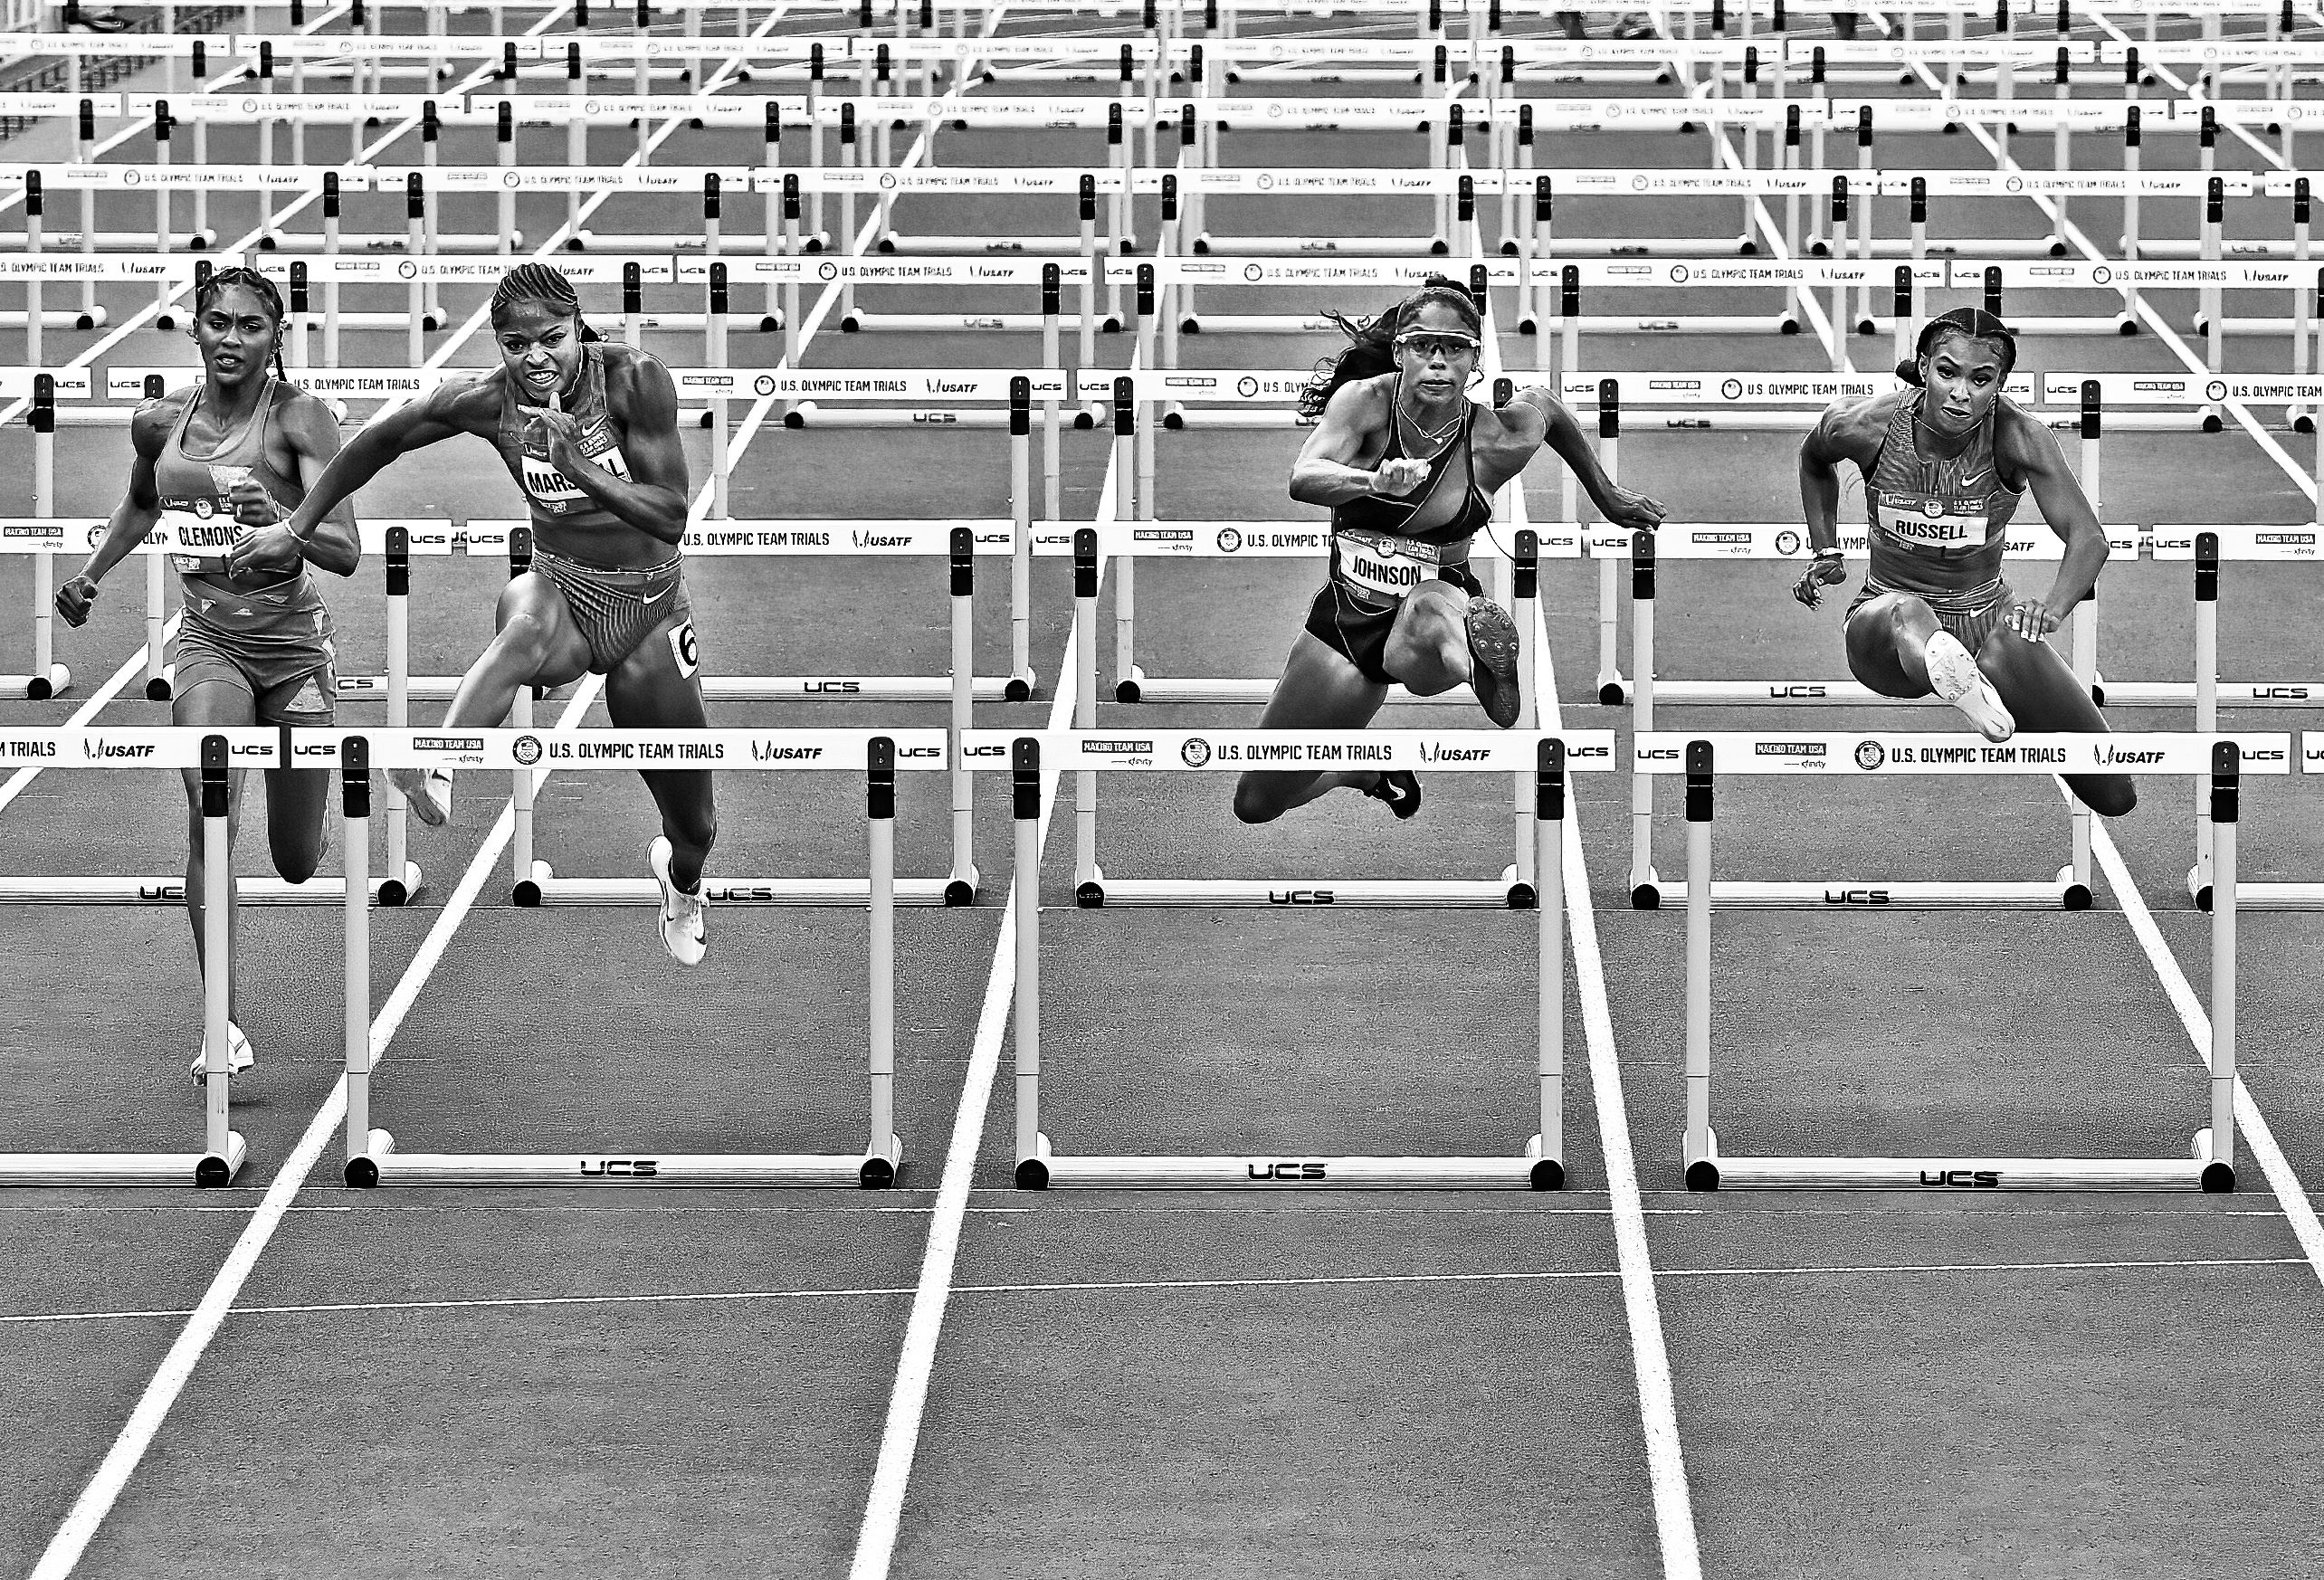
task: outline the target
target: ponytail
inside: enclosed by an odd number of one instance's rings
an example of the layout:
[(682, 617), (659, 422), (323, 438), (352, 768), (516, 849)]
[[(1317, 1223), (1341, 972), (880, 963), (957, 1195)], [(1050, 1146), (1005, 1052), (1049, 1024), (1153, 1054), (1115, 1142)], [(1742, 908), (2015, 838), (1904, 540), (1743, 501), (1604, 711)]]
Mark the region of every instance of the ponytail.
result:
[(1450, 306), (1462, 317), (1471, 333), (1481, 338), (1482, 319), (1476, 301), (1463, 286), (1442, 275), (1430, 275), (1416, 292), (1391, 305), (1372, 319), (1351, 319), (1335, 311), (1323, 315), (1349, 338), (1350, 344), (1336, 356), (1319, 360), (1312, 378), (1300, 394), (1298, 408), (1300, 417), (1312, 421), (1320, 417), (1333, 394), (1344, 385), (1395, 370), (1395, 341), (1413, 315), (1428, 304)]

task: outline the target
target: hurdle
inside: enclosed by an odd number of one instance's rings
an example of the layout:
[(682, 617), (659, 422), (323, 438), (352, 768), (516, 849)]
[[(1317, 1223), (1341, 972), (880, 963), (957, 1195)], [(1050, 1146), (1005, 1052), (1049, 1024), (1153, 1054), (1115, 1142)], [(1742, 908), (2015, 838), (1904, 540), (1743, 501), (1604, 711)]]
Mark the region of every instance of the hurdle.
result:
[(88, 728), (37, 729), (0, 728), (0, 763), (53, 768), (144, 768), (199, 769), (205, 879), (204, 1025), (204, 1133), (201, 1151), (178, 1153), (96, 1153), (45, 1152), (0, 1154), (0, 1185), (144, 1185), (188, 1183), (207, 1187), (228, 1185), (239, 1172), (248, 1154), (244, 1139), (229, 1123), (231, 1076), (226, 1059), (232, 981), (232, 887), (229, 822), (231, 775), (240, 768), (281, 766), (280, 732), (270, 728)]
[[(1151, 732), (1152, 739), (1132, 740), (1077, 731), (1024, 735), (982, 730), (973, 739), (987, 763), (1005, 752), (1013, 781), (1017, 983), (1014, 1000), (1016, 1185), (1024, 1190), (1059, 1187), (1245, 1188), (1250, 1187), (1558, 1189), (1564, 1182), (1562, 849), (1567, 771), (1611, 767), (1611, 732), (1580, 732), (1565, 736), (1393, 732)], [(1238, 770), (1260, 762), (1363, 762), (1368, 766), (1452, 766), (1442, 753), (1476, 752), (1462, 768), (1530, 768), (1535, 781), (1532, 837), (1538, 872), (1538, 1129), (1518, 1154), (1505, 1157), (1319, 1156), (1311, 1153), (1194, 1156), (1068, 1156), (1056, 1153), (1040, 1120), (1040, 821), (1042, 762), (1084, 770)], [(1345, 905), (1351, 899), (1338, 885), (1283, 890), (1269, 904)]]
[[(2236, 833), (2242, 775), (2288, 773), (2287, 738), (2148, 734), (2137, 737), (2135, 749), (2085, 735), (2024, 736), (1999, 747), (1972, 736), (1781, 737), (1653, 731), (1637, 736), (1636, 772), (1685, 775), (1688, 825), (1686, 955), (1686, 1125), (1681, 1157), (1688, 1189), (1961, 1188), (2059, 1190), (2162, 1189), (2225, 1193), (2234, 1188)], [(1714, 781), (1717, 773), (1881, 776), (2118, 771), (2127, 755), (2144, 772), (2207, 776), (2215, 862), (2211, 955), (2208, 1126), (2195, 1132), (2186, 1158), (1872, 1157), (1741, 1156), (1724, 1153), (1712, 1125), (1710, 1100), (1710, 924), (1719, 886), (1710, 877)]]
[[(861, 773), (866, 785), (869, 871), (860, 884), (821, 880), (833, 903), (843, 898), (870, 906), (869, 1121), (866, 1146), (856, 1154), (664, 1155), (635, 1144), (564, 1156), (426, 1153), (399, 1149), (395, 1137), (369, 1124), (375, 1057), (368, 1030), (368, 918), (362, 906), (346, 907), (348, 985), (346, 1030), (347, 1184), (362, 1188), (386, 1185), (893, 1185), (902, 1164), (902, 1146), (893, 1128), (894, 1034), (894, 909), (899, 900), (893, 863), (896, 774), (939, 766), (946, 753), (941, 731), (621, 730), (534, 733), (522, 728), (471, 732), (295, 730), (296, 747), (342, 772), (348, 893), (357, 892), (367, 847), (368, 767), (489, 767), (512, 770), (526, 788), (552, 770), (624, 768), (660, 765), (745, 770), (805, 769)], [(702, 891), (724, 904), (748, 898), (705, 879)], [(629, 898), (611, 891), (621, 880), (598, 880), (600, 902)], [(566, 880), (569, 893), (590, 880)]]

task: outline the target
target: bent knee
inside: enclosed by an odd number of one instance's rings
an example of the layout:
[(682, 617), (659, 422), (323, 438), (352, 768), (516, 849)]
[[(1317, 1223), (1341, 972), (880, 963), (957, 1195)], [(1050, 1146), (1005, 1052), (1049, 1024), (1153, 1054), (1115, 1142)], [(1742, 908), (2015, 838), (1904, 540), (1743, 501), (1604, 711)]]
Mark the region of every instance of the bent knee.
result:
[(1284, 808), (1280, 799), (1271, 794), (1251, 776), (1246, 776), (1237, 784), (1233, 801), (1233, 814), (1244, 824), (1259, 824), (1271, 822), (1281, 815)]
[(2077, 795), (2094, 813), (2109, 818), (2120, 817), (2134, 810), (2138, 801), (2134, 784), (2128, 778), (2106, 777), (2077, 781), (2073, 787)]

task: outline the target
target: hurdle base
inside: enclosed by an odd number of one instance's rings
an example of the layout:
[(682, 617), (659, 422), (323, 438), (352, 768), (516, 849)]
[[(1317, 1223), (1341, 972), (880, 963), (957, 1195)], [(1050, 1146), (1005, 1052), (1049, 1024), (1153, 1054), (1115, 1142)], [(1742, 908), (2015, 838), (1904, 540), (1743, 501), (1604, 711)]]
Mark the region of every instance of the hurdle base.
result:
[(145, 687), (145, 696), (148, 700), (167, 701), (174, 698), (175, 663), (163, 664), (159, 673), (148, 678)]
[(2233, 1190), (2233, 1168), (2198, 1155), (2188, 1159), (1974, 1157), (1721, 1156), (1715, 1151), (1687, 1165), (1686, 1183), (1690, 1190), (1742, 1190), (2074, 1191), (2158, 1190), (2221, 1193)]
[[(1272, 678), (1214, 677), (1152, 678), (1134, 665), (1131, 677), (1118, 682), (1114, 700), (1128, 703), (1234, 703), (1258, 705), (1268, 702), (1280, 681)], [(1414, 696), (1400, 686), (1390, 686), (1385, 705), (1407, 706), (1476, 706), (1473, 694), (1465, 685), (1433, 696)]]
[(1563, 1185), (1562, 1165), (1538, 1156), (1539, 1137), (1535, 1137), (1524, 1154), (1510, 1157), (1443, 1156), (1319, 1156), (1292, 1152), (1244, 1156), (1056, 1156), (1043, 1135), (1039, 1153), (1016, 1164), (1016, 1185), (1023, 1189), (1076, 1188), (1233, 1190), (1257, 1189), (1462, 1189), (1551, 1190)]
[[(1376, 257), (1449, 256), (1449, 242), (1443, 236), (1302, 238), (1291, 236), (1236, 235), (1215, 236), (1206, 232), (1195, 237), (1192, 251), (1198, 255), (1281, 257), (1348, 256)], [(1561, 253), (1570, 249), (1561, 237), (1557, 245)]]
[(71, 671), (63, 663), (52, 663), (45, 674), (24, 674), (0, 676), (0, 692), (14, 694), (27, 700), (45, 700), (61, 694), (70, 687)]
[(1038, 684), (1036, 673), (1029, 670), (1011, 676), (1004, 683), (1001, 700), (1013, 702), (1027, 701), (1033, 699)]
[[(545, 890), (556, 881), (553, 867), (545, 861), (536, 858), (531, 864), (529, 876), (514, 881), (511, 891), (511, 903), (518, 908), (537, 908), (543, 904)], [(659, 900), (659, 887), (647, 880), (643, 886), (652, 890), (657, 904)]]
[(1836, 680), (1784, 681), (1742, 681), (1666, 680), (1658, 676), (1653, 683), (1655, 703), (1708, 703), (1730, 706), (1773, 704), (1787, 706), (1826, 705), (1895, 707), (1949, 707), (1938, 697), (1898, 698), (1879, 693), (1857, 681)]
[(958, 870), (944, 883), (943, 904), (949, 909), (975, 905), (981, 879), (980, 871), (972, 864)]
[(230, 1131), (224, 1155), (199, 1153), (0, 1153), (0, 1186), (143, 1186), (168, 1185), (215, 1187), (229, 1184), (246, 1162), (247, 1147), (242, 1134)]
[[(717, 879), (705, 876), (700, 891), (715, 905), (801, 906), (863, 906), (870, 902), (870, 887), (866, 879), (817, 879), (795, 876)], [(557, 878), (539, 862), (534, 899), (519, 902), (539, 906), (587, 905), (660, 905), (660, 886), (651, 878)], [(943, 906), (954, 879), (898, 879), (894, 884), (894, 902), (900, 906)]]
[(1005, 429), (1012, 421), (1008, 410), (948, 407), (826, 410), (812, 400), (796, 402), (783, 416), (784, 426), (794, 431), (810, 427), (836, 430), (921, 428), (964, 429)]
[(2324, 910), (2324, 883), (2306, 882), (2249, 882), (2239, 880), (2234, 887), (2234, 902), (2238, 910), (2262, 909), (2282, 910)]
[(1507, 875), (1493, 880), (1341, 880), (1317, 879), (1294, 882), (1235, 880), (1107, 880), (1102, 877), (1078, 882), (1074, 897), (1081, 908), (1130, 907), (1365, 909), (1529, 909), (1535, 901), (1534, 888)]
[(900, 1145), (891, 1140), (891, 1155), (718, 1155), (658, 1156), (633, 1151), (623, 1154), (527, 1155), (402, 1153), (378, 1147), (346, 1165), (348, 1185), (366, 1189), (396, 1185), (471, 1186), (552, 1186), (606, 1188), (753, 1186), (884, 1188), (893, 1183), (901, 1161)]
[[(2324, 704), (2324, 681), (2232, 682), (2217, 681), (2214, 693), (2219, 706), (2246, 708), (2313, 708)], [(2103, 688), (2107, 706), (2192, 706), (2196, 699), (2194, 681), (2107, 681)]]
[[(2073, 881), (2070, 868), (2047, 881), (1932, 882), (1714, 880), (1710, 889), (1713, 907), (1727, 909), (1896, 910), (2039, 909), (2081, 910), (2091, 906), (2090, 890)], [(1645, 880), (1632, 885), (1633, 909), (1655, 910), (1664, 905), (1683, 906), (1689, 894), (1685, 881), (1664, 882), (1651, 870)]]
[[(726, 677), (706, 679), (701, 684), (707, 699), (768, 700), (802, 700), (945, 703), (952, 700), (951, 676), (874, 675), (871, 676)], [(384, 700), (388, 693), (387, 678), (380, 674), (340, 678), (340, 700)], [(407, 696), (417, 699), (448, 699), (457, 693), (461, 676), (414, 676), (407, 681)], [(1011, 680), (999, 677), (972, 678), (970, 691), (974, 701), (1022, 700), (1010, 695)]]
[[(179, 905), (186, 899), (182, 874), (163, 877), (52, 878), (17, 875), (0, 876), (0, 904)], [(346, 896), (344, 877), (319, 875), (296, 885), (278, 877), (243, 877), (238, 880), (238, 905), (341, 905)], [(382, 899), (382, 889), (391, 880), (373, 876), (367, 888), (371, 899), (383, 905), (402, 902)], [(420, 884), (420, 868), (407, 861), (405, 874), (405, 895), (417, 890)]]

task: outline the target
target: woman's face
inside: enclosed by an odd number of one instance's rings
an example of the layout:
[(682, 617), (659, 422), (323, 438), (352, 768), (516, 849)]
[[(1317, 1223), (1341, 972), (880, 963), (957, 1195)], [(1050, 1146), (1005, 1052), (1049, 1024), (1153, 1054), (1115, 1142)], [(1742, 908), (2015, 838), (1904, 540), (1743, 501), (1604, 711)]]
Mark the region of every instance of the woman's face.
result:
[(578, 315), (572, 310), (531, 298), (511, 302), (494, 314), (492, 321), (496, 343), (506, 369), (526, 398), (534, 404), (547, 405), (550, 395), (568, 392), (576, 378), (582, 357)]
[(1994, 342), (1972, 338), (1957, 328), (1942, 333), (1920, 363), (1924, 386), (1930, 398), (1922, 403), (1922, 419), (1933, 429), (1948, 434), (1966, 433), (1984, 419), (2001, 390), (2005, 378), (2002, 351)]
[(1398, 366), (1406, 386), (1424, 401), (1432, 404), (1452, 400), (1462, 391), (1476, 373), (1481, 348), (1467, 319), (1452, 305), (1431, 300), (1410, 316), (1399, 332), (1395, 344)]
[(254, 372), (262, 375), (271, 357), (281, 332), (271, 305), (257, 290), (237, 281), (214, 290), (195, 316), (192, 331), (201, 356), (206, 377), (212, 382), (232, 385)]

